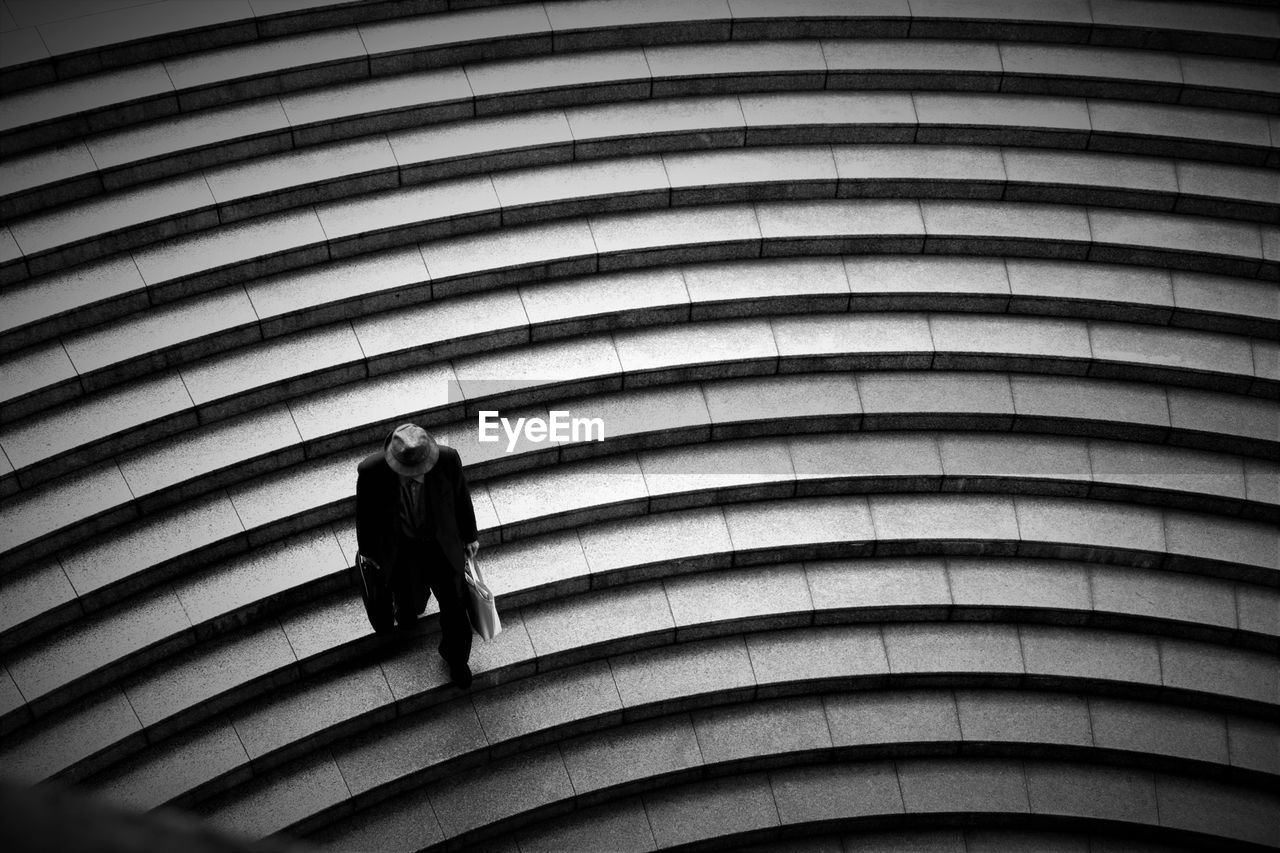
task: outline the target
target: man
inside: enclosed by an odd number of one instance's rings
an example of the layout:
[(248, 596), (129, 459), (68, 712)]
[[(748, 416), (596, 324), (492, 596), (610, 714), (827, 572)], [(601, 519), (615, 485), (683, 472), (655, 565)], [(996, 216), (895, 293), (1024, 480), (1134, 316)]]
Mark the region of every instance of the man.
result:
[(420, 425), (406, 424), (397, 427), (384, 443), (384, 450), (366, 457), (358, 466), (357, 491), (357, 537), (360, 554), (389, 572), (397, 625), (409, 627), (425, 609), (431, 591), (439, 604), (442, 636), (439, 652), (448, 665), (453, 683), (462, 688), (470, 687), (469, 659), (472, 629), (467, 612), (467, 595), (463, 578), (464, 552), (474, 556), (479, 546), (473, 506), (459, 455), (455, 449), (439, 445)]

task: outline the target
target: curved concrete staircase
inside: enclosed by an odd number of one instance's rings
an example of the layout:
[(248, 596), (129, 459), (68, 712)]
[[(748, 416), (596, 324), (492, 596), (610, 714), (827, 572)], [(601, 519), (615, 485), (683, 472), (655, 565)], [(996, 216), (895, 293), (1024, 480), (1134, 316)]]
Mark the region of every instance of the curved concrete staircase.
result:
[[(104, 2), (80, 17), (6, 0), (0, 24), (0, 768), (23, 783), (64, 782), (138, 809), (182, 808), (248, 838), (280, 835), (342, 850), (1168, 850), (1280, 848), (1280, 408), (1280, 14), (1271, 3), (962, 0), (464, 3), (162, 2), (131, 8)], [(354, 585), (354, 467), (398, 422), (420, 420), (463, 454), (505, 631), (473, 648), (474, 687), (459, 692), (435, 653), (436, 605), (408, 635), (374, 636)], [(496, 409), (511, 420), (565, 411), (604, 422), (605, 440), (479, 442), (477, 413)]]

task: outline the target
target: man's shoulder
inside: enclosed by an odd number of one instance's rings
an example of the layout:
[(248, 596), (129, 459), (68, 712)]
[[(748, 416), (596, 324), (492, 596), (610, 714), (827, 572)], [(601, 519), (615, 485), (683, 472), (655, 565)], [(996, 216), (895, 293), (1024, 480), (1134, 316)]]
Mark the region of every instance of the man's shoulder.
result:
[(384, 455), (382, 450), (368, 455), (358, 463), (357, 469), (359, 474), (364, 474), (376, 471), (381, 467), (387, 468)]

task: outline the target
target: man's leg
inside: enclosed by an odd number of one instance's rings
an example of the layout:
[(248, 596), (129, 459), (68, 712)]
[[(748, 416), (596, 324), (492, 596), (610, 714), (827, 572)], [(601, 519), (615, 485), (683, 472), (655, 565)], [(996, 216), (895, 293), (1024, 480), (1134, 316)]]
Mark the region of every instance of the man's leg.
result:
[(421, 544), (404, 538), (400, 543), (398, 559), (391, 576), (393, 600), (397, 623), (402, 627), (411, 626), (425, 609), (427, 601), (427, 586), (425, 578), (427, 554)]
[(467, 610), (467, 602), (464, 582), (460, 575), (454, 573), (443, 553), (436, 549), (429, 562), (427, 575), (431, 590), (435, 594), (439, 608), (442, 637), (439, 652), (451, 668), (462, 668), (468, 663), (472, 642), (472, 628)]

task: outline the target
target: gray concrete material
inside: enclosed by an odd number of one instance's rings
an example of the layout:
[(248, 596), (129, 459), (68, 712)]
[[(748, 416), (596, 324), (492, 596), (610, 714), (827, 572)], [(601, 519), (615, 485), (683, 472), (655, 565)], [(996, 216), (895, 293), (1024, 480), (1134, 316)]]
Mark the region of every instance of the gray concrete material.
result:
[(106, 683), (123, 670), (190, 644), (190, 621), (172, 591), (164, 590), (130, 600), (127, 605), (94, 615), (29, 643), (8, 656), (5, 666), (33, 714), (43, 715)]
[(770, 321), (762, 317), (650, 328), (621, 330), (614, 333), (613, 339), (624, 376), (624, 384), (631, 389), (674, 380), (717, 379), (746, 375), (776, 373), (779, 353)]
[(571, 664), (576, 661), (593, 660), (602, 655), (673, 642), (677, 626), (661, 585), (626, 585), (620, 587), (567, 597), (526, 608), (523, 613), (524, 622), (541, 668)]
[[(1089, 496), (1104, 498), (1136, 493), (1141, 500), (1167, 499), (1169, 503), (1233, 514), (1241, 512), (1240, 501), (1245, 499), (1245, 475), (1243, 461), (1236, 457), (1193, 450), (1136, 445), (1126, 442), (1094, 441), (1089, 444), (1094, 483)], [(1117, 487), (1123, 479), (1126, 487)], [(1181, 492), (1179, 497), (1169, 492)]]
[(991, 144), (1044, 146), (1069, 149), (1082, 149), (1086, 147), (1092, 128), (1085, 99), (1016, 95), (913, 93), (911, 97), (920, 127), (913, 141), (928, 144)]
[(882, 748), (886, 744), (894, 744), (894, 756), (907, 756), (924, 750), (932, 754), (954, 752), (954, 747), (936, 744), (958, 742), (961, 736), (956, 707), (956, 701), (949, 691), (904, 690), (833, 693), (822, 698), (832, 741), (838, 752), (853, 753), (860, 748)]
[(225, 41), (234, 42), (253, 38), (256, 29), (252, 26), (253, 10), (249, 3), (235, 0), (228, 3), (196, 3), (187, 8), (182, 4), (169, 4), (144, 12), (135, 7), (92, 9), (90, 13), (68, 18), (60, 16), (40, 21), (39, 30), (53, 56), (71, 59), (78, 54), (117, 53), (117, 61), (133, 55), (148, 52), (148, 45), (153, 43), (181, 45), (187, 51), (214, 46)]
[(122, 456), (119, 464), (135, 500), (151, 499), (150, 504), (172, 503), (176, 495), (191, 495), (208, 491), (229, 476), (228, 469), (234, 466), (248, 466), (250, 474), (277, 467), (276, 460), (280, 463), (296, 462), (302, 459), (301, 439), (286, 407), (276, 406), (237, 418), (212, 424), (159, 441)]
[(402, 248), (295, 270), (247, 282), (244, 287), (259, 317), (264, 337), (273, 337), (320, 323), (347, 319), (353, 306), (372, 311), (384, 307), (381, 302), (399, 299), (427, 298), (430, 277), (417, 246)]
[(559, 342), (543, 343), (508, 351), (457, 358), (453, 361), (459, 388), (467, 401), (469, 410), (492, 409), (498, 401), (509, 407), (533, 402), (530, 393), (520, 394), (521, 389), (532, 389), (544, 384), (569, 387), (581, 386), (591, 391), (619, 390), (621, 365), (612, 339), (605, 334)]
[[(359, 597), (350, 595), (344, 591), (292, 610), (281, 617), (280, 624), (292, 651), (298, 660), (300, 674), (305, 676), (323, 671), (350, 658), (359, 641), (366, 640), (372, 633), (366, 611)], [(285, 673), (282, 680), (292, 680), (292, 673)]]
[(1091, 252), (1090, 210), (1064, 205), (978, 201), (944, 201), (924, 200), (919, 203), (926, 237), (923, 249), (924, 253), (1003, 254), (1071, 260), (1085, 260)]
[(113, 388), (31, 416), (4, 429), (0, 436), (0, 443), (24, 486), (47, 479), (116, 449), (124, 449), (196, 425), (191, 399), (176, 371), (162, 371), (119, 388)]
[(1237, 584), (1235, 591), (1237, 623), (1240, 630), (1269, 636), (1280, 635), (1280, 592), (1249, 584)]
[(1179, 194), (1174, 210), (1181, 213), (1275, 223), (1280, 218), (1280, 212), (1273, 200), (1280, 194), (1280, 178), (1273, 170), (1191, 161), (1175, 161)]
[(1270, 77), (1274, 66), (1270, 62), (1247, 59), (1214, 58), (1184, 55), (1179, 57), (1183, 78), (1187, 84), (1180, 98), (1182, 103), (1212, 107), (1228, 107), (1233, 109), (1273, 113), (1280, 104), (1280, 89)]
[(460, 403), (450, 399), (450, 385), (456, 378), (451, 365), (439, 363), (416, 368), (409, 368), (291, 400), (288, 405), (309, 457), (316, 457), (351, 446), (355, 439), (363, 437), (372, 442), (382, 439), (400, 422), (411, 417), (415, 411), (429, 411), (443, 420), (462, 413)]
[(1058, 3), (1049, 8), (1037, 9), (1034, 17), (1029, 17), (1025, 9), (994, 0), (963, 0), (959, 3), (931, 0), (918, 1), (912, 5), (912, 35), (924, 37), (989, 37), (996, 35), (1007, 40), (1054, 41), (1085, 41), (1091, 20), (1089, 4), (1080, 0)]
[(518, 59), (479, 64), (468, 64), (465, 68), (467, 82), (473, 95), (476, 115), (596, 102), (648, 98), (651, 93), (651, 73), (640, 48), (626, 48), (616, 50)]
[[(320, 520), (330, 520), (316, 511), (351, 499), (350, 471), (366, 453), (365, 447), (357, 451), (329, 456), (305, 466), (289, 467), (271, 477), (250, 480), (231, 487), (227, 491), (237, 515), (243, 522), (250, 544), (256, 546), (310, 526)], [(476, 497), (477, 508), (482, 507), (482, 498)]]
[(573, 156), (573, 138), (564, 113), (560, 109), (473, 119), (394, 131), (386, 135), (397, 162), (401, 181), (407, 185), (468, 173), (567, 161)]
[(1175, 300), (1170, 271), (1122, 265), (1009, 258), (1005, 260), (1011, 297), (1008, 310), (1015, 313), (1067, 314), (1071, 316), (1163, 325), (1169, 323)]
[(428, 774), (464, 756), (485, 752), (488, 745), (476, 713), (468, 698), (442, 704), (386, 723), (335, 746), (332, 753), (354, 800), (358, 802), (376, 795), (379, 789), (420, 774)]
[(516, 283), (522, 284), (554, 277), (597, 272), (597, 250), (588, 220), (572, 219), (566, 221), (507, 229), (501, 231), (432, 241), (420, 244), (421, 254), (433, 281), (431, 294), (436, 298)]
[[(899, 832), (892, 831), (848, 833), (838, 840), (856, 850), (860, 844), (879, 853), (912, 853), (916, 851), (923, 853), (965, 853), (971, 845), (976, 853), (1004, 853), (1008, 848), (1001, 846), (991, 849), (977, 847), (982, 842), (975, 832), (958, 829), (934, 829)], [(1071, 850), (1062, 853), (1079, 853), (1079, 851)]]
[(72, 330), (87, 320), (101, 322), (147, 307), (146, 286), (130, 256), (84, 265), (55, 275), (42, 277), (6, 288), (0, 299), (4, 320), (0, 320), (0, 328), (4, 329), (3, 351), (16, 350), (56, 334)]
[(597, 521), (639, 514), (647, 503), (648, 495), (638, 460), (629, 455), (599, 463), (578, 463), (564, 466), (536, 477), (509, 478), (489, 483), (489, 493), (502, 526), (504, 542), (539, 532)]
[(908, 253), (919, 253), (924, 245), (924, 229), (918, 202), (902, 200), (819, 200), (815, 201), (761, 202), (756, 204), (756, 213), (763, 242), (762, 251), (764, 256), (807, 254), (859, 253), (868, 250)]
[(0, 649), (6, 651), (22, 642), (37, 631), (39, 626), (48, 622), (52, 614), (58, 614), (58, 621), (73, 618), (83, 612), (75, 591), (57, 559), (45, 563), (7, 572), (4, 577), (3, 591), (5, 606), (0, 615)]
[(907, 559), (872, 559), (811, 562), (804, 564), (804, 571), (815, 611), (814, 620), (816, 624), (856, 621), (875, 621), (881, 614), (892, 612), (895, 618), (946, 618), (951, 608), (951, 597), (943, 559), (935, 557)]
[(636, 214), (597, 215), (590, 217), (591, 235), (600, 258), (599, 265), (601, 271), (641, 266), (760, 256), (761, 232), (755, 208), (749, 205), (738, 204), (667, 210)]
[(712, 780), (691, 789), (685, 786), (644, 794), (643, 801), (658, 849), (716, 838), (729, 834), (779, 826), (779, 820), (769, 776), (761, 773)]
[(647, 787), (654, 784), (652, 780), (700, 767), (704, 761), (695, 732), (694, 725), (686, 715), (676, 715), (567, 739), (560, 742), (560, 749), (576, 796), (585, 800), (597, 792), (613, 800), (620, 789), (638, 784)]
[(0, 122), (0, 132), (4, 133), (7, 153), (30, 149), (69, 138), (82, 137), (92, 132), (178, 113), (178, 100), (174, 97), (175, 87), (162, 63), (145, 63), (128, 68), (108, 71), (88, 77), (76, 78), (11, 93), (0, 99), (5, 116)]
[(566, 850), (595, 850), (612, 846), (619, 853), (649, 853), (657, 848), (642, 799), (636, 796), (589, 808), (582, 808), (563, 818), (543, 822), (518, 834), (519, 849), (531, 853), (559, 853)]
[(858, 145), (836, 145), (832, 150), (840, 180), (839, 195), (846, 198), (883, 196), (909, 198), (925, 195), (932, 197), (979, 198), (1000, 199), (1004, 193), (1005, 171), (999, 150), (971, 147), (938, 145), (916, 146)]
[(1092, 46), (1001, 43), (999, 48), (1003, 74), (1001, 91), (1046, 94), (1075, 95), (1157, 102), (1176, 102), (1183, 86), (1183, 78), (1178, 55), (1153, 52), (1103, 48)]
[(955, 704), (959, 728), (966, 746), (971, 748), (986, 742), (1018, 742), (1028, 744), (1052, 744), (1088, 747), (1096, 745), (1091, 727), (1091, 699), (1071, 693), (1044, 693), (1028, 691), (959, 690), (955, 690)]
[(935, 369), (990, 370), (1003, 368), (1035, 373), (1042, 372), (1082, 374), (1092, 366), (1091, 360), (1101, 357), (1090, 349), (1090, 326), (1081, 320), (1050, 318), (956, 314), (930, 314), (927, 325), (935, 353), (932, 365)]
[(7, 220), (37, 211), (53, 204), (73, 201), (102, 192), (102, 184), (97, 175), (97, 167), (84, 141), (75, 140), (29, 153), (13, 155), (6, 160), (6, 172), (0, 180), (0, 214)]
[(851, 7), (836, 0), (802, 0), (789, 4), (784, 15), (779, 15), (777, 9), (765, 0), (728, 0), (734, 18), (733, 37), (742, 39), (781, 38), (901, 36), (906, 34), (910, 12), (906, 0), (883, 0)]
[(783, 90), (796, 91), (823, 88), (828, 74), (821, 44), (808, 40), (744, 43), (737, 42), (695, 45), (644, 47), (644, 57), (652, 74), (652, 97), (661, 97)]
[(665, 513), (584, 527), (578, 532), (592, 576), (592, 586), (598, 586), (671, 573), (666, 567), (679, 571), (694, 571), (704, 568), (728, 567), (733, 546), (721, 508), (717, 507), (690, 510), (677, 513)]
[(516, 742), (541, 742), (549, 739), (546, 729), (559, 727), (559, 737), (565, 737), (581, 731), (615, 725), (620, 721), (626, 702), (621, 690), (614, 687), (615, 677), (607, 661), (597, 660), (568, 669), (550, 672), (513, 682), (475, 696), (473, 702), (487, 740), (496, 754), (512, 750)]
[(242, 162), (229, 163), (204, 170), (204, 176), (217, 203), (221, 221), (227, 223), (289, 208), (367, 192), (392, 189), (399, 183), (395, 153), (385, 137), (377, 136), (318, 145)]
[(378, 366), (371, 372), (384, 373), (406, 366), (427, 364), (471, 352), (492, 350), (527, 343), (529, 339), (529, 321), (518, 293), (507, 290), (463, 296), (409, 307), (394, 313), (385, 313), (353, 319), (350, 327), (357, 342), (356, 352), (346, 354), (352, 360), (367, 359)]
[(237, 832), (256, 837), (262, 837), (284, 830), (320, 810), (344, 803), (349, 798), (349, 792), (340, 772), (330, 755), (326, 752), (299, 760), (286, 776), (266, 776), (241, 785), (235, 790), (202, 803), (195, 810), (209, 825), (227, 832)]
[(1228, 748), (1232, 765), (1243, 768), (1259, 770), (1273, 774), (1280, 765), (1280, 739), (1275, 724), (1247, 717), (1227, 716)]
[(1164, 512), (1154, 508), (1108, 502), (1019, 495), (1014, 498), (1020, 540), (1018, 547), (1018, 556), (1039, 556), (1063, 559), (1082, 559), (1101, 562), (1121, 562), (1142, 567), (1153, 567), (1158, 563), (1167, 547)]
[(745, 143), (751, 145), (891, 143), (912, 142), (916, 136), (917, 117), (912, 94), (885, 92), (861, 93), (832, 92), (785, 94), (740, 95), (738, 100), (745, 123)]
[(1014, 419), (1014, 399), (1010, 390), (1011, 377), (1001, 374), (963, 373), (951, 372), (936, 374), (905, 371), (855, 374), (863, 410), (864, 429), (926, 428), (1009, 429)]
[(301, 34), (195, 54), (165, 59), (164, 66), (185, 112), (223, 103), (232, 98), (242, 99), (284, 91), (313, 87), (367, 77), (369, 72), (368, 55), (360, 33), (354, 26)]
[(1025, 662), (1028, 683), (1051, 682), (1064, 677), (1082, 679), (1087, 683), (1119, 682), (1134, 685), (1161, 685), (1161, 641), (1154, 637), (1135, 633), (1076, 629), (1063, 627), (1022, 625), (1017, 629)]
[(781, 372), (805, 372), (818, 370), (925, 369), (933, 358), (928, 315), (916, 313), (866, 313), (777, 317), (770, 322), (779, 355)]
[(322, 580), (341, 576), (349, 565), (332, 532), (324, 527), (223, 562), (210, 570), (189, 575), (173, 582), (172, 589), (199, 637), (208, 637), (234, 623), (238, 616), (261, 609), (263, 603)]
[(935, 679), (942, 673), (983, 673), (994, 685), (1014, 687), (1025, 672), (1018, 626), (997, 624), (930, 624), (891, 623), (881, 626), (892, 679), (899, 684), (910, 685), (922, 679)]
[[(113, 514), (120, 519), (133, 516), (136, 512), (122, 512), (121, 508), (129, 505), (133, 496), (116, 462), (108, 462), (26, 491), (5, 501), (4, 517), (0, 524), (0, 551), (8, 552), (15, 565), (22, 565), (16, 558), (16, 552), (39, 550), (41, 540), (55, 541), (58, 532), (74, 526), (83, 531), (95, 517)], [(85, 529), (85, 536), (93, 531)]]
[(189, 796), (190, 792), (217, 780), (243, 781), (248, 775), (246, 768), (248, 757), (229, 721), (215, 720), (196, 726), (165, 743), (124, 761), (93, 778), (89, 785), (94, 794), (107, 800), (133, 809), (150, 810)]
[(102, 763), (102, 759), (110, 754), (112, 745), (127, 742), (139, 745), (143, 742), (142, 725), (124, 693), (116, 687), (111, 687), (71, 708), (51, 715), (6, 737), (6, 742), (0, 750), (9, 778), (32, 785), (49, 779), (86, 763)]
[(954, 813), (977, 812), (1027, 813), (1031, 810), (1022, 762), (997, 759), (938, 760), (908, 759), (896, 763), (897, 774), (906, 814), (941, 812)]
[(1003, 197), (1010, 201), (1022, 201), (1103, 205), (1143, 210), (1172, 211), (1178, 198), (1178, 183), (1174, 162), (1161, 159), (1087, 152), (1063, 152), (1012, 148), (1001, 151), (1009, 181)]
[(878, 38), (866, 40), (823, 40), (821, 44), (828, 75), (825, 89), (855, 88), (864, 89), (947, 89), (978, 91), (997, 91), (1000, 85), (1001, 62), (996, 43), (980, 41), (945, 41), (937, 38), (901, 39)]
[[(448, 669), (437, 650), (437, 635), (432, 633), (425, 639), (409, 643), (397, 650), (379, 663), (396, 699), (398, 712), (402, 715), (459, 695), (450, 684)], [(533, 675), (535, 670), (535, 656), (519, 610), (506, 609), (502, 613), (503, 630), (492, 642), (474, 643), (469, 664), (478, 682), (487, 685), (496, 685)]]
[(199, 646), (167, 659), (163, 665), (127, 678), (121, 686), (140, 721), (157, 737), (174, 731), (182, 715), (198, 706), (207, 714), (220, 705), (226, 707), (227, 696), (260, 678), (271, 679), (287, 678), (297, 659), (281, 626), (272, 623), (223, 639), (216, 643)]
[(756, 680), (746, 641), (740, 635), (623, 654), (609, 658), (607, 663), (628, 719), (641, 712), (647, 717), (657, 713), (672, 713), (697, 703), (698, 697), (713, 694), (721, 700), (745, 699), (754, 695)]
[(1092, 129), (1088, 147), (1092, 150), (1216, 160), (1221, 162), (1263, 165), (1270, 142), (1269, 129), (1261, 116), (1234, 111), (1096, 99), (1089, 99), (1087, 108)]
[(875, 534), (866, 497), (800, 498), (785, 501), (727, 505), (722, 509), (735, 552), (735, 563), (741, 565), (779, 562), (785, 559), (820, 559), (836, 556), (855, 556), (872, 552)]
[(367, 725), (389, 720), (394, 712), (392, 693), (380, 668), (373, 668), (325, 673), (323, 683), (304, 682), (273, 695), (260, 698), (249, 708), (236, 711), (231, 717), (237, 737), (251, 760), (257, 761), (268, 755), (276, 760), (283, 755), (299, 754), (314, 748), (314, 739), (318, 734), (330, 739), (332, 731), (351, 727), (352, 720)]
[(800, 564), (705, 572), (664, 579), (663, 584), (679, 642), (724, 632), (728, 626), (738, 623), (756, 630), (809, 625), (815, 607), (806, 580), (806, 572)]
[(1009, 376), (1013, 407), (1016, 413), (1013, 424), (1019, 431), (1060, 432), (1062, 419), (1089, 419), (1089, 433), (1120, 439), (1163, 443), (1169, 435), (1171, 423), (1170, 408), (1165, 390), (1155, 385), (1083, 378), (1022, 375)]
[(672, 43), (727, 41), (730, 37), (731, 19), (729, 7), (723, 0), (698, 0), (694, 3), (671, 0), (636, 8), (620, 7), (598, 0), (579, 0), (579, 2), (556, 3), (546, 9), (546, 13), (554, 31), (554, 44), (556, 52), (623, 45), (648, 45)]
[(77, 373), (61, 342), (56, 341), (19, 352), (5, 359), (4, 379), (0, 381), (0, 398), (4, 403), (4, 419), (9, 422), (29, 413), (36, 401), (48, 397), (50, 403), (57, 403), (75, 393)]
[(571, 130), (574, 156), (578, 158), (658, 151), (741, 147), (745, 139), (745, 124), (738, 98), (730, 96), (700, 98), (662, 98), (643, 101), (569, 107), (564, 113)]
[(779, 817), (783, 825), (840, 820), (848, 821), (871, 816), (896, 815), (903, 811), (902, 796), (898, 783), (896, 768), (890, 761), (869, 763), (788, 768), (769, 774)]
[(420, 787), (401, 796), (360, 810), (344, 821), (330, 825), (311, 834), (308, 839), (326, 849), (377, 849), (407, 853), (444, 841), (445, 836), (432, 810), (428, 790)]
[(361, 39), (369, 53), (370, 72), (374, 75), (387, 75), (424, 67), (451, 65), (469, 61), (499, 58), (512, 55), (551, 53), (552, 48), (551, 29), (545, 10), (538, 4), (519, 4), (512, 8), (470, 9), (452, 14), (448, 13), (361, 23), (358, 28)]
[(499, 221), (499, 203), (488, 175), (469, 176), (318, 205), (315, 212), (328, 239), (330, 255), (336, 258), (378, 249), (397, 246), (412, 240), (425, 240), (483, 229), (497, 228)]
[(1264, 459), (1244, 459), (1245, 495), (1247, 500), (1266, 505), (1274, 505), (1280, 502), (1280, 466)]
[(1165, 706), (1106, 697), (1088, 697), (1088, 717), (1092, 728), (1094, 744), (1103, 749), (1119, 749), (1180, 758), (1185, 760), (1228, 764), (1228, 716), (1193, 708)]
[(304, 263), (308, 258), (327, 259), (327, 238), (313, 210), (306, 209), (271, 216), (159, 243), (134, 252), (134, 259), (155, 301), (173, 298), (184, 290), (208, 290), (231, 281), (279, 271)]
[(660, 157), (648, 156), (584, 161), (505, 171), (491, 177), (502, 211), (502, 224), (520, 224), (544, 219), (637, 209), (665, 208), (670, 203), (670, 185)]
[(599, 396), (575, 401), (571, 417), (586, 418), (599, 418), (604, 425), (608, 443), (597, 442), (583, 430), (576, 444), (571, 433), (569, 441), (561, 445), (560, 460), (566, 462), (610, 452), (610, 447), (621, 449), (642, 449), (704, 442), (711, 438), (710, 418), (701, 388), (695, 385), (675, 385)]
[[(279, 101), (273, 97), (163, 119), (136, 127), (129, 127), (88, 137), (85, 141), (108, 190), (147, 176), (158, 177), (161, 172), (185, 171), (181, 165), (199, 151), (217, 151), (217, 146), (238, 145), (249, 139), (257, 139), (262, 147), (254, 154), (291, 147), (271, 142), (275, 136), (288, 133), (289, 120)], [(108, 172), (113, 173), (112, 179), (107, 179)]]
[(111, 537), (60, 552), (59, 559), (70, 582), (87, 605), (93, 606), (119, 597), (154, 569), (175, 570), (208, 554), (229, 547), (243, 547), (243, 527), (230, 500), (221, 492), (207, 498), (186, 503), (173, 510), (148, 517), (135, 524), (116, 530)]
[(561, 597), (586, 591), (590, 583), (590, 569), (578, 531), (573, 530), (485, 549), (483, 570), (491, 590), (507, 607), (520, 606), (526, 597), (543, 599), (553, 590)]
[(1084, 440), (1074, 438), (961, 433), (938, 435), (938, 451), (941, 456), (941, 470), (945, 476), (941, 483), (943, 491), (999, 490), (1017, 492), (1025, 489), (1044, 494), (1085, 497), (1092, 477), (1089, 451)]
[(232, 287), (136, 314), (64, 337), (64, 347), (89, 391), (140, 373), (149, 365), (190, 359), (221, 350), (250, 344), (261, 337), (253, 307), (243, 287)]
[(1212, 694), (1245, 702), (1274, 706), (1280, 698), (1280, 671), (1277, 667), (1274, 655), (1253, 650), (1233, 649), (1226, 651), (1207, 643), (1166, 637), (1159, 639), (1161, 674), (1166, 687)]
[(1259, 226), (1255, 224), (1177, 215), (1088, 208), (1088, 217), (1093, 243), (1089, 250), (1089, 260), (1171, 266), (1177, 268), (1228, 275), (1258, 277), (1258, 263), (1262, 258)]
[(848, 374), (793, 375), (709, 381), (702, 385), (702, 392), (713, 427), (711, 436), (717, 440), (772, 432), (772, 423), (780, 418), (788, 419), (790, 432), (816, 432), (858, 428), (862, 411), (855, 382)]
[(884, 255), (880, 256), (844, 256), (843, 261), (851, 295), (850, 304), (851, 310), (942, 310), (1003, 312), (1009, 304), (1010, 280), (1005, 270), (1005, 259), (980, 258)]
[(1061, 624), (1082, 624), (1093, 618), (1094, 605), (1088, 564), (1055, 561), (966, 558), (949, 557), (946, 561), (946, 574), (955, 608), (952, 618), (976, 621), (990, 621), (1022, 618), (1035, 612), (1038, 619), (1050, 618)]
[(822, 697), (816, 696), (756, 700), (752, 702), (697, 710), (691, 714), (692, 727), (702, 762), (709, 765), (725, 762), (742, 762), (736, 766), (747, 769), (753, 766), (751, 759), (764, 755), (787, 755), (796, 759), (822, 756), (829, 753), (832, 743)]
[(649, 497), (649, 513), (704, 504), (792, 497), (795, 492), (795, 475), (787, 445), (782, 438), (761, 438), (691, 447), (662, 448), (640, 451), (639, 459)]
[(455, 119), (474, 114), (472, 89), (462, 67), (450, 67), (325, 87), (315, 90), (282, 94), (277, 101), (295, 135), (295, 144), (312, 144), (368, 133)]
[(664, 153), (661, 159), (670, 183), (672, 205), (720, 203), (749, 200), (767, 194), (771, 198), (830, 198), (836, 196), (836, 171), (830, 150), (825, 147), (796, 147), (778, 148), (768, 146), (737, 150)]
[(1156, 802), (1156, 784), (1151, 773), (1127, 768), (1084, 767), (1059, 762), (1036, 762), (1025, 767), (1027, 788), (1032, 810), (1038, 814), (1068, 814), (1097, 819), (1134, 823), (1157, 824), (1161, 818)]
[(1141, 40), (1144, 46), (1156, 49), (1170, 49), (1238, 55), (1258, 55), (1268, 58), (1274, 54), (1274, 46), (1268, 43), (1277, 35), (1278, 25), (1263, 9), (1239, 6), (1223, 11), (1210, 4), (1185, 4), (1165, 2), (1141, 4), (1126, 0), (1103, 0), (1091, 5), (1094, 23), (1091, 44), (1127, 43), (1138, 40), (1134, 30), (1144, 29)]
[(937, 491), (942, 478), (942, 469), (934, 434), (893, 433), (889, 434), (831, 434), (789, 438), (787, 442), (797, 481), (797, 494), (802, 495), (892, 491)]
[(873, 494), (868, 499), (876, 537), (875, 550), (876, 556), (936, 552), (940, 547), (949, 553), (977, 555), (1012, 555), (1018, 547), (1019, 523), (1015, 516), (1014, 498), (1010, 496), (982, 495), (945, 496)]
[(1155, 791), (1162, 825), (1261, 845), (1274, 844), (1275, 830), (1274, 814), (1280, 804), (1274, 794), (1232, 786), (1219, 782), (1158, 774), (1155, 781)]
[(1261, 522), (1241, 521), (1196, 513), (1167, 510), (1164, 519), (1168, 555), (1167, 566), (1172, 569), (1200, 566), (1215, 566), (1233, 576), (1273, 585), (1276, 570), (1280, 568), (1280, 536), (1273, 527)]

